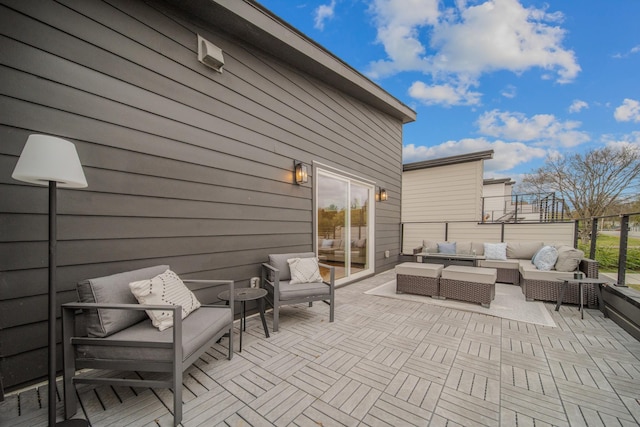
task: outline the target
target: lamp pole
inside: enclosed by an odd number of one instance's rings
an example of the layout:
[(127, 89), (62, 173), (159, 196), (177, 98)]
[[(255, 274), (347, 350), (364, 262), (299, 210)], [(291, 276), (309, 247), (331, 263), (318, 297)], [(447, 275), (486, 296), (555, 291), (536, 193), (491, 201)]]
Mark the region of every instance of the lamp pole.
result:
[(38, 185), (48, 185), (49, 191), (48, 236), (48, 407), (48, 427), (83, 427), (89, 425), (85, 419), (74, 419), (66, 420), (56, 424), (56, 406), (57, 402), (56, 375), (57, 371), (56, 356), (56, 324), (57, 314), (56, 291), (57, 241), (57, 188), (59, 183), (60, 187), (75, 188), (83, 188), (88, 186), (75, 147), (71, 142), (51, 136), (34, 134), (29, 136), (11, 177), (17, 180)]

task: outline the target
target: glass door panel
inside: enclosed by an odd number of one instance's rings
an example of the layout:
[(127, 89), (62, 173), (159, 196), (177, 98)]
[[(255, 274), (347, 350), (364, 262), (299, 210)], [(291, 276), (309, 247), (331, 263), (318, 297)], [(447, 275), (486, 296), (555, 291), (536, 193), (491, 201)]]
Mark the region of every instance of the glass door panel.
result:
[[(374, 187), (339, 175), (318, 170), (316, 174), (317, 180), (317, 210), (316, 214), (317, 232), (317, 251), (320, 261), (335, 267), (335, 277), (338, 282), (353, 278), (359, 274), (364, 275), (373, 272), (372, 258), (373, 238), (371, 205), (373, 201)], [(329, 272), (322, 272), (325, 276)]]

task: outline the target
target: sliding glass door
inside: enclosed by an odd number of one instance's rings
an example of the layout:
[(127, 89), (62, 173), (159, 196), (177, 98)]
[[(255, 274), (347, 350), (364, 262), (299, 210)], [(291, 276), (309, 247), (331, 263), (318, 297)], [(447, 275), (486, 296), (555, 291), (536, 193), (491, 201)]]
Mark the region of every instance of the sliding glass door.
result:
[(372, 208), (374, 201), (374, 185), (336, 173), (320, 170), (316, 172), (317, 186), (316, 204), (317, 244), (317, 251), (320, 261), (335, 266), (336, 281), (343, 282), (371, 273), (374, 269), (373, 218)]

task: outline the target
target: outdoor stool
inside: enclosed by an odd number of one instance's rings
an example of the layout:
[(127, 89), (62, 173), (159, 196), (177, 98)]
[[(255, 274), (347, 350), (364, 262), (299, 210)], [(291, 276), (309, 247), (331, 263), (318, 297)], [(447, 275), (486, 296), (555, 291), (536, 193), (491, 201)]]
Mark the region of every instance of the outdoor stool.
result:
[(397, 277), (397, 284), (396, 293), (406, 293), (430, 296), (435, 297), (439, 296), (439, 278), (443, 269), (443, 265), (437, 264), (406, 262), (396, 266), (395, 270)]
[(497, 270), (494, 268), (485, 268), (451, 265), (442, 270), (440, 281), (440, 297), (464, 301), (479, 303), (484, 307), (489, 307), (491, 302), (495, 296), (495, 283), (497, 276)]

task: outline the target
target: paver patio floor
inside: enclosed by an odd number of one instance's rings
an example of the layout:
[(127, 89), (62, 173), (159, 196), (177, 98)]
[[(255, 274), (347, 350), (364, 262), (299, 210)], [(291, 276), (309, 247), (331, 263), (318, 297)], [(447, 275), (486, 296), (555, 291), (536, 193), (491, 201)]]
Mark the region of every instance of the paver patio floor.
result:
[[(259, 317), (249, 318), (241, 352), (230, 361), (225, 358), (227, 340), (211, 348), (185, 375), (183, 426), (342, 426), (634, 426), (640, 424), (640, 343), (596, 310), (587, 310), (582, 321), (576, 306), (564, 305), (555, 313), (553, 303), (546, 304), (558, 327), (552, 328), (414, 302), (369, 295), (362, 293), (394, 278), (391, 271), (336, 290), (336, 322), (328, 323), (328, 306), (316, 303), (312, 308), (302, 305), (287, 307), (281, 313), (280, 331), (266, 340)], [(78, 390), (84, 411), (93, 426), (172, 426), (171, 390), (81, 386)], [(0, 426), (46, 426), (46, 387), (9, 396), (0, 406)]]

